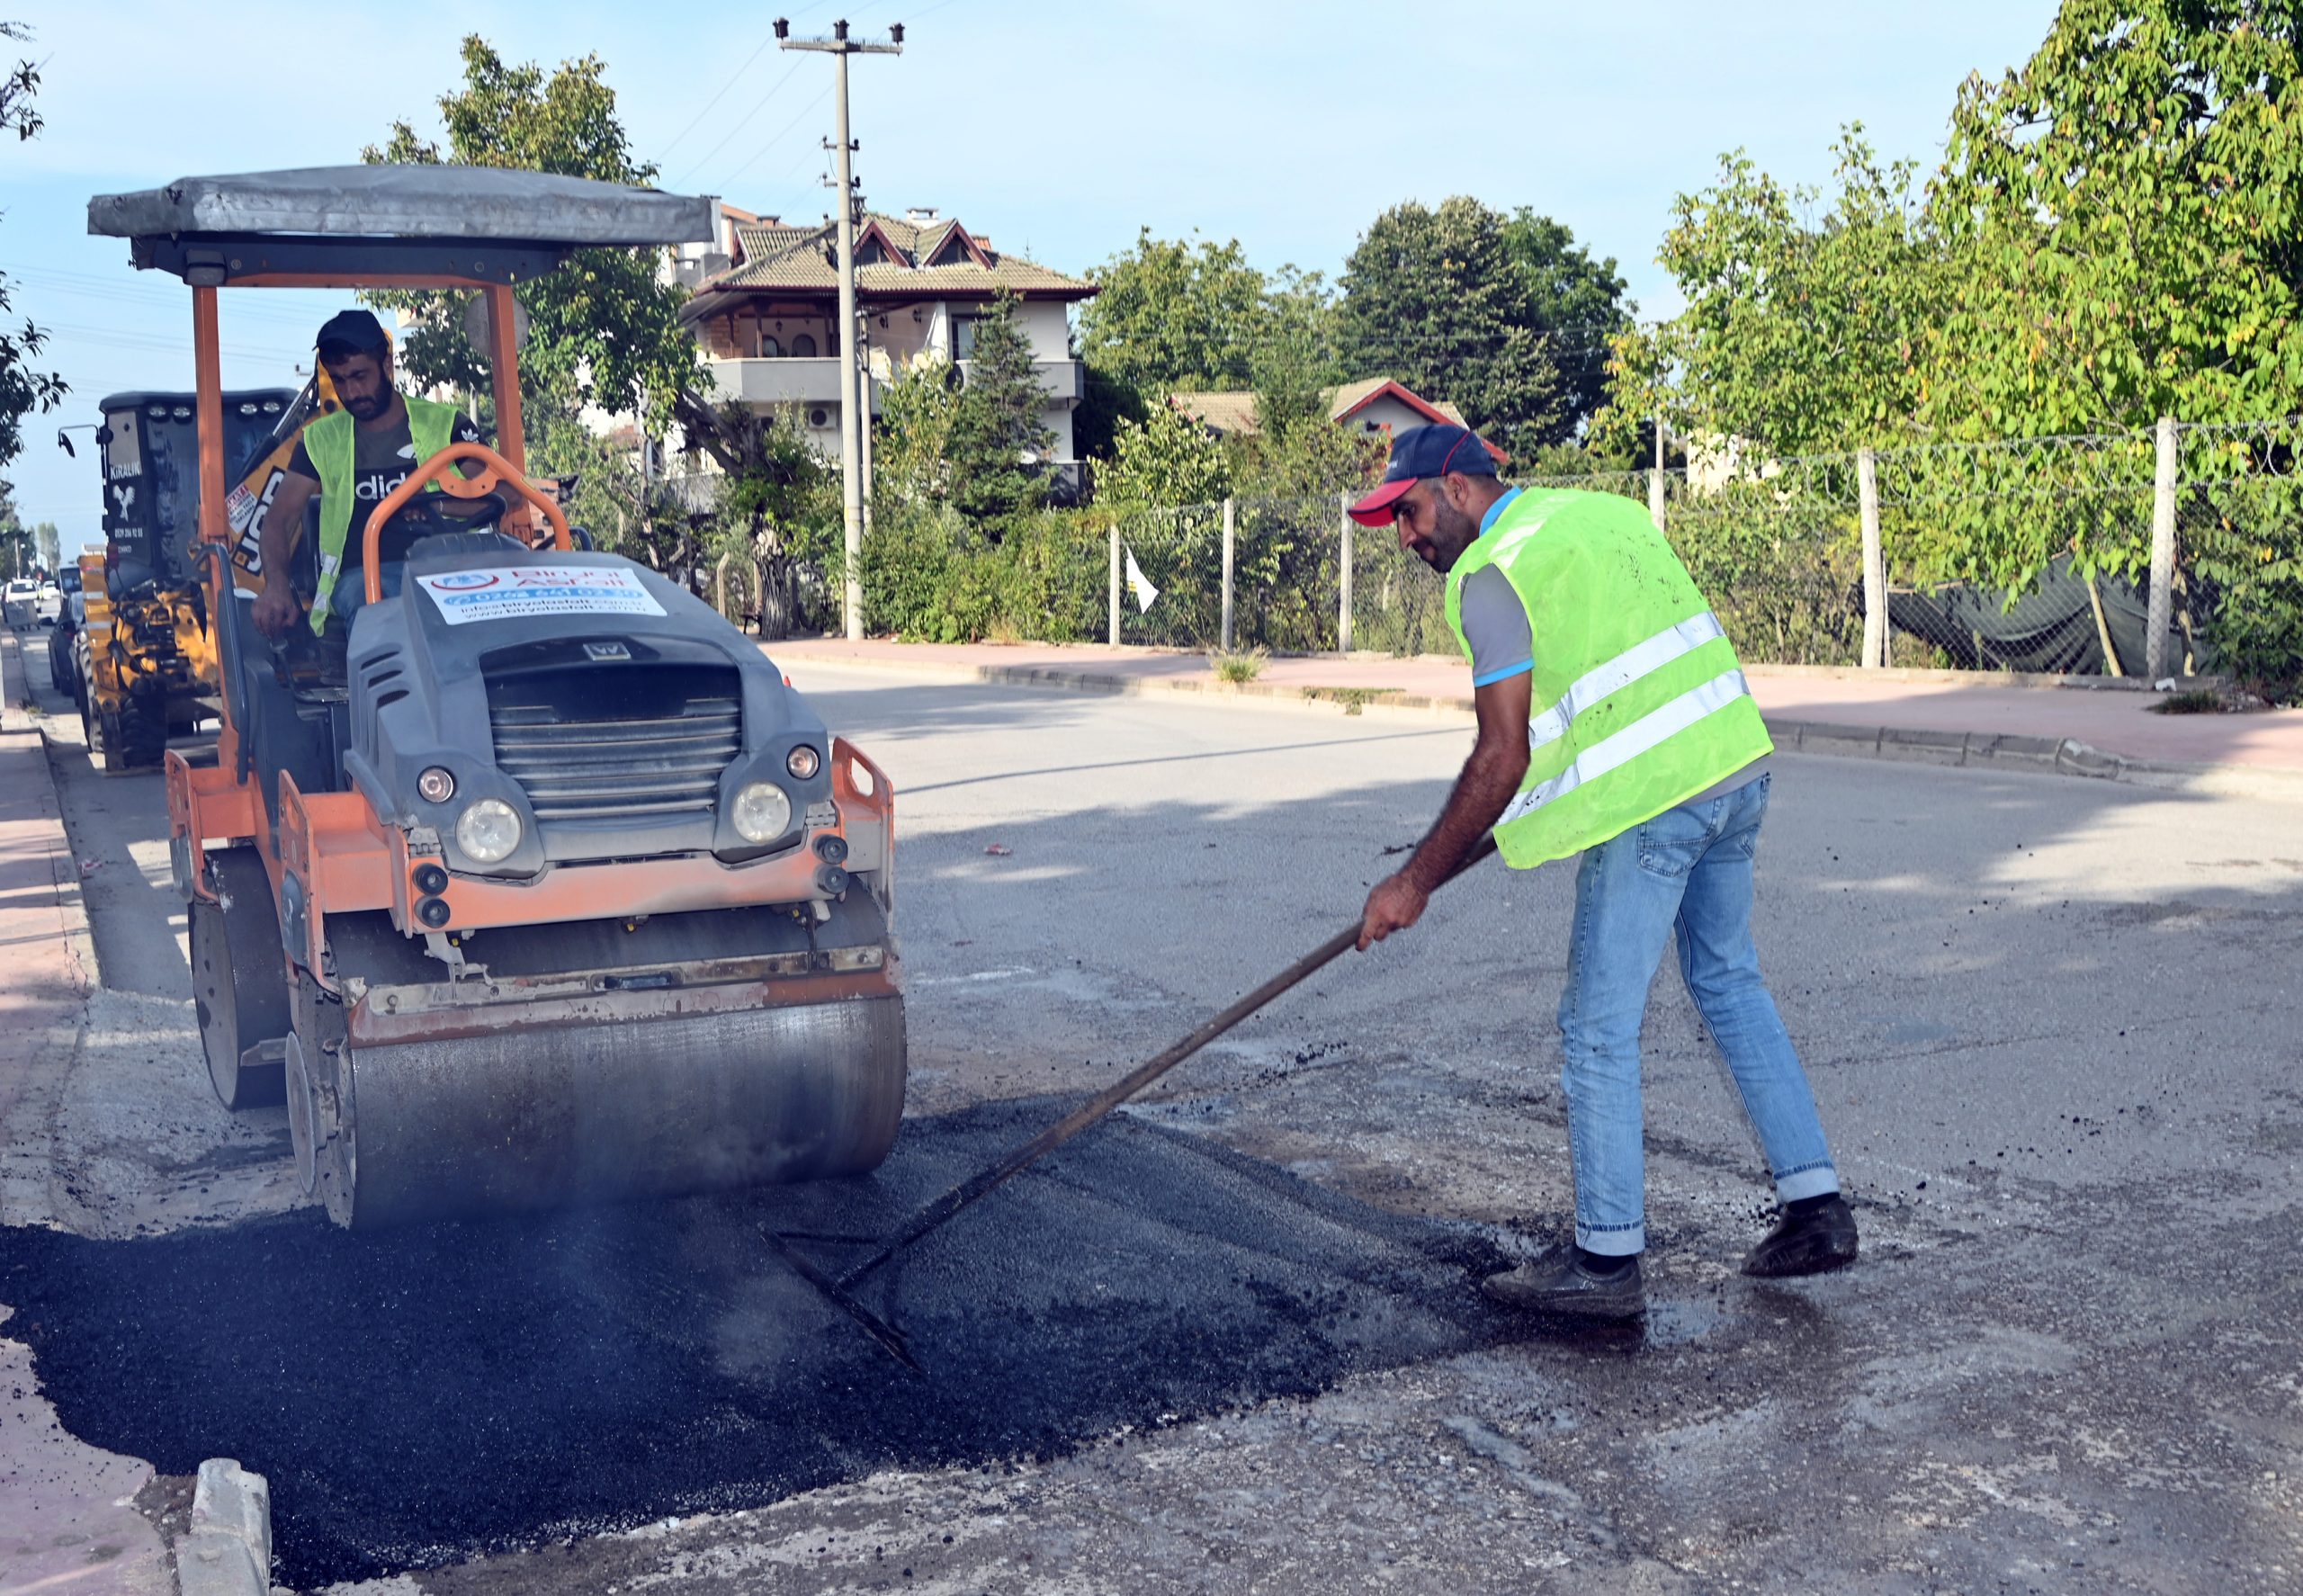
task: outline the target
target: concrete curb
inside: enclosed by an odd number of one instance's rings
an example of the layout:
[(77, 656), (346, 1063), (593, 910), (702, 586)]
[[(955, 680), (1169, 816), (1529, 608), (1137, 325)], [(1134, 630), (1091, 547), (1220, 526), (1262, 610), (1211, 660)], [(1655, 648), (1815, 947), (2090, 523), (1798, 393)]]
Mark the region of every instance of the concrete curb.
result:
[(269, 1596), (273, 1550), (268, 1483), (263, 1475), (243, 1469), (236, 1460), (219, 1458), (203, 1461), (199, 1469), (188, 1531), (175, 1545), (180, 1596)]
[[(2214, 764), (2192, 764), (2130, 758), (2071, 739), (1771, 719), (1768, 728), (1781, 749), (1828, 757), (1866, 758), (2113, 781), (2157, 788), (2303, 801), (2303, 771)], [(876, 671), (919, 679), (1123, 696), (1181, 696), (1240, 707), (1300, 707), (1317, 703), (1340, 704), (1348, 713), (1471, 720), (1475, 713), (1471, 697), (1261, 683), (1227, 684), (1194, 677), (1174, 678), (1040, 667), (966, 666), (868, 658), (794, 654), (792, 664)], [(2064, 684), (2042, 678), (2041, 688)]]

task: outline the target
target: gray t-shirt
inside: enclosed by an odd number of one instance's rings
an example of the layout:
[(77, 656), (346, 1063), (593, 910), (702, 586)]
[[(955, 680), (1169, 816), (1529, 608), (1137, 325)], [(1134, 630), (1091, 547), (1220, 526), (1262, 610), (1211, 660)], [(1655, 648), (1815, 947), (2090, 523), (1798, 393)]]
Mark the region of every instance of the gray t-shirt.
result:
[(1492, 564), (1476, 570), (1465, 579), (1459, 597), (1459, 613), (1465, 639), (1471, 648), (1474, 687), (1483, 686), (1533, 668), (1531, 628), (1526, 608), (1503, 572)]

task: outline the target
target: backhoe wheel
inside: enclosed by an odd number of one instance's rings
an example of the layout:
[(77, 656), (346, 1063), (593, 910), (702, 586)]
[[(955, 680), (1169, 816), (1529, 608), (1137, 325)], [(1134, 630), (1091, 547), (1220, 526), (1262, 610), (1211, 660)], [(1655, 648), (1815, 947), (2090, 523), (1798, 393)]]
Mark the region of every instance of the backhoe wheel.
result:
[(164, 761), (168, 732), (166, 694), (130, 694), (123, 699), (115, 715), (106, 718), (106, 768), (112, 771), (157, 768)]
[(209, 865), (220, 901), (193, 901), (189, 910), (189, 936), (196, 1012), (212, 1083), (221, 1102), (231, 1110), (281, 1104), (284, 1099), (283, 1067), (277, 1045), (291, 1029), (290, 997), (282, 940), (271, 889), (260, 858), (253, 848), (237, 847), (210, 856)]

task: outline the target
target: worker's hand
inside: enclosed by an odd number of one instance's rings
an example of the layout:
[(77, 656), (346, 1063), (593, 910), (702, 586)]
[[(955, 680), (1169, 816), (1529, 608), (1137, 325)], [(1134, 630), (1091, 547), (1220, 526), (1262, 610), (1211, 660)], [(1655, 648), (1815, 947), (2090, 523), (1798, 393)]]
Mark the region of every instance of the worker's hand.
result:
[(1363, 952), (1394, 931), (1410, 928), (1418, 921), (1429, 901), (1429, 893), (1402, 872), (1379, 882), (1371, 892), (1363, 911), (1363, 922), (1357, 947)]
[(300, 606), (286, 583), (268, 583), (256, 598), (252, 608), (251, 618), (257, 629), (269, 638), (277, 640), (295, 625), (300, 616)]

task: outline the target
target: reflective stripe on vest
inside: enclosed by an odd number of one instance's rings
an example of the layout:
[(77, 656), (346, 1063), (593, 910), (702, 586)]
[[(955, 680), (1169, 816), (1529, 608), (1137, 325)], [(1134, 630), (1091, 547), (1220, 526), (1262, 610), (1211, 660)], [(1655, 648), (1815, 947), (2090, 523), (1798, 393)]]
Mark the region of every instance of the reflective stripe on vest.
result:
[(1714, 640), (1725, 636), (1724, 629), (1714, 612), (1707, 612), (1683, 621), (1633, 647), (1578, 679), (1555, 704), (1530, 721), (1529, 748), (1532, 751), (1564, 735), (1575, 716), (1604, 699), (1609, 695)]
[(1683, 694), (1581, 752), (1568, 767), (1553, 777), (1518, 794), (1496, 823), (1501, 826), (1553, 802), (1585, 783), (1619, 767), (1732, 703), (1749, 696), (1748, 685), (1740, 668), (1724, 673)]

